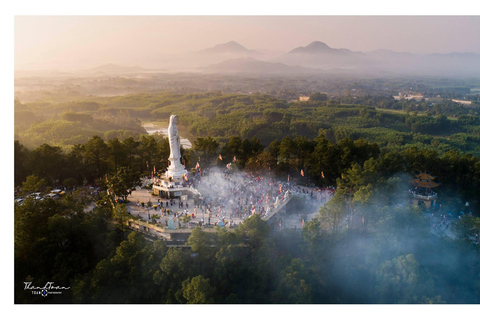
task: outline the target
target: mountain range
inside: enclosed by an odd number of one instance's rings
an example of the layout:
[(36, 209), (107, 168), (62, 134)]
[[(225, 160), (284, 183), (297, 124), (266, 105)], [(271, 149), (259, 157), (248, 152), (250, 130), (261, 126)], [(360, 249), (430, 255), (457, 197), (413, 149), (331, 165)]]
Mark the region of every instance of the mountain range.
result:
[[(383, 49), (370, 52), (351, 51), (345, 48), (333, 48), (320, 41), (315, 41), (303, 47), (293, 48), (290, 52), (274, 55), (249, 49), (234, 41), (216, 45), (212, 47), (193, 52), (164, 57), (142, 62), (148, 65), (155, 65), (157, 70), (161, 68), (170, 72), (187, 71), (217, 73), (274, 74), (323, 74), (330, 73), (381, 75), (396, 75), (400, 76), (409, 75), (480, 77), (480, 55), (469, 52), (421, 55), (405, 52), (399, 52)], [(154, 71), (137, 67), (122, 67), (109, 64), (88, 70), (92, 73), (136, 73)]]
[(286, 53), (269, 59), (262, 59), (262, 53), (248, 49), (233, 41), (226, 44), (203, 50), (202, 54), (218, 57), (218, 54), (228, 51), (229, 58), (201, 68), (216, 72), (257, 73), (268, 71), (268, 73), (313, 73), (332, 72), (359, 73), (385, 73), (423, 75), (449, 75), (480, 76), (480, 55), (472, 53), (458, 53), (419, 55), (406, 52), (397, 52), (389, 50), (378, 50), (371, 52), (358, 52), (343, 48), (332, 48), (323, 42), (315, 41), (304, 47), (297, 47)]

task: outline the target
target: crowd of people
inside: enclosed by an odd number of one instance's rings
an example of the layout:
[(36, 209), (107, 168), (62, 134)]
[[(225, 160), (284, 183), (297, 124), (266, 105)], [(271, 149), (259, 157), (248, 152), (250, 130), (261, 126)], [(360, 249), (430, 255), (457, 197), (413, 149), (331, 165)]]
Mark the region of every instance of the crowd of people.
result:
[(230, 220), (239, 219), (243, 220), (253, 214), (258, 214), (263, 218), (269, 218), (275, 210), (293, 194), (302, 194), (311, 202), (317, 204), (324, 203), (331, 195), (334, 191), (334, 188), (313, 189), (299, 186), (289, 181), (281, 181), (270, 175), (263, 175), (245, 172), (233, 172), (227, 170), (223, 172), (216, 171), (195, 180), (194, 186), (200, 193), (202, 197), (199, 207), (202, 213), (206, 213), (209, 217), (222, 218), (226, 217)]
[[(193, 220), (197, 218), (194, 223), (198, 225), (237, 225), (251, 215), (257, 214), (266, 219), (272, 217), (276, 211), (284, 205), (292, 195), (301, 196), (311, 207), (318, 207), (329, 199), (335, 191), (335, 187), (319, 188), (301, 186), (289, 181), (282, 181), (269, 174), (256, 174), (252, 172), (238, 172), (230, 170), (223, 171), (211, 169), (199, 171), (195, 174), (188, 177), (184, 186), (191, 187), (199, 193), (193, 196), (193, 204), (179, 198), (166, 199), (158, 197), (154, 214), (158, 214), (161, 219), (155, 220), (159, 223), (164, 220), (166, 226), (170, 217), (174, 220), (176, 225), (180, 226), (180, 218), (188, 216)], [(155, 181), (144, 179), (144, 186)]]

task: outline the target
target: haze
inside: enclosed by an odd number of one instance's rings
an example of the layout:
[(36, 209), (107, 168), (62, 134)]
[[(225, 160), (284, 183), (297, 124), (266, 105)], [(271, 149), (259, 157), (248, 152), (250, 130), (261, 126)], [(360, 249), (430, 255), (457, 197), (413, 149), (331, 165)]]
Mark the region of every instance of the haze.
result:
[(75, 69), (90, 68), (109, 63), (150, 68), (164, 68), (171, 57), (194, 52), (233, 40), (250, 50), (254, 50), (267, 54), (270, 59), (315, 41), (321, 41), (333, 48), (346, 48), (352, 51), (368, 52), (383, 49), (424, 55), (434, 53), (469, 52), (480, 54), (480, 39), (477, 34), (480, 29), (480, 17), (476, 16), (257, 16), (15, 16), (15, 69)]

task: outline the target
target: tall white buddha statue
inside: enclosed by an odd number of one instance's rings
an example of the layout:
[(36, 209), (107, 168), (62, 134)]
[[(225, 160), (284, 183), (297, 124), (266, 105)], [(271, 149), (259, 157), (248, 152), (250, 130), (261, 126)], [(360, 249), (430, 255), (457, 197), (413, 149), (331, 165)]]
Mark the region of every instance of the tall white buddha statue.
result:
[(178, 117), (175, 115), (171, 115), (168, 130), (168, 135), (170, 150), (170, 154), (168, 159), (171, 163), (167, 169), (166, 176), (175, 179), (180, 178), (187, 173), (184, 166), (181, 164), (180, 141), (180, 137), (178, 132), (177, 125)]

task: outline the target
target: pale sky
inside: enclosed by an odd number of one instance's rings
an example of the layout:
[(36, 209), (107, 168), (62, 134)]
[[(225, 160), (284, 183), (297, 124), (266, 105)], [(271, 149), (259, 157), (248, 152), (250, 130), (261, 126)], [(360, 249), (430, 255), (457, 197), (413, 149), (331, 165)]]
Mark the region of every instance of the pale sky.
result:
[(144, 58), (150, 59), (162, 55), (199, 50), (230, 41), (236, 41), (248, 49), (275, 52), (287, 52), (299, 46), (305, 46), (314, 41), (321, 41), (333, 48), (345, 48), (355, 51), (365, 52), (382, 49), (423, 54), (433, 53), (466, 52), (480, 53), (480, 16), (90, 16), (16, 16), (14, 22), (14, 36), (15, 66), (19, 68), (31, 65), (93, 67), (103, 63), (112, 63), (132, 65)]

